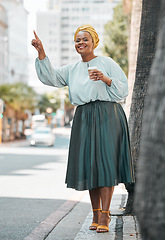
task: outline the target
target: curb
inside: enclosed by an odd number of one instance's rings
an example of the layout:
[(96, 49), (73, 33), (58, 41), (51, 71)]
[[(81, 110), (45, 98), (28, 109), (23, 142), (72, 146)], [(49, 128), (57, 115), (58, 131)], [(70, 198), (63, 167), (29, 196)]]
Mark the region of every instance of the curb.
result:
[(68, 200), (63, 204), (54, 212), (49, 216), (34, 229), (29, 235), (24, 238), (24, 240), (44, 240), (53, 230), (60, 221), (71, 212), (72, 209), (80, 202), (83, 197), (85, 193), (84, 193), (80, 196), (79, 196), (75, 194)]

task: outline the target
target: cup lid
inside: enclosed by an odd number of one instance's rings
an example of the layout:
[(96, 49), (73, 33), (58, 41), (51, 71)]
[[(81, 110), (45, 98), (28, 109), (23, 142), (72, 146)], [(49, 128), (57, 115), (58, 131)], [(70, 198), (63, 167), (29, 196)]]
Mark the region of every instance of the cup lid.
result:
[(88, 70), (92, 70), (97, 69), (97, 67), (88, 67)]

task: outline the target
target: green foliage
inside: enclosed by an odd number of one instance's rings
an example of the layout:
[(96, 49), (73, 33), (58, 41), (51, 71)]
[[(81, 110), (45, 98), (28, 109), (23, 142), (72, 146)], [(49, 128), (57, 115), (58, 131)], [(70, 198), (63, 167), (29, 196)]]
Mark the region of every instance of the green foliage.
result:
[(37, 107), (39, 109), (41, 113), (46, 113), (46, 108), (51, 107), (54, 113), (59, 107), (60, 109), (61, 101), (61, 96), (63, 97), (66, 105), (69, 106), (71, 105), (69, 101), (69, 97), (68, 88), (64, 88), (55, 90), (53, 93), (48, 93), (41, 95), (37, 95), (33, 89), (27, 85), (23, 83), (17, 83), (13, 84), (8, 84), (0, 85), (0, 97), (5, 103), (5, 104), (9, 105), (15, 110), (19, 112), (26, 110), (30, 110), (33, 113)]
[(33, 89), (24, 83), (19, 83), (21, 82), (13, 84), (8, 84), (0, 85), (0, 94), (1, 98), (4, 102), (12, 107), (17, 111), (23, 111), (27, 109), (31, 111), (34, 111), (37, 105), (37, 96)]
[(65, 104), (65, 105), (70, 106), (71, 104), (69, 100), (69, 96), (68, 89), (67, 87), (63, 87), (65, 88), (55, 90), (54, 92), (41, 95), (40, 94), (39, 100), (38, 107), (41, 113), (45, 113), (47, 108), (50, 107), (53, 109), (53, 112), (56, 112), (57, 109), (60, 108), (61, 104), (61, 97), (64, 98)]
[(114, 9), (114, 11), (113, 20), (108, 22), (105, 26), (105, 31), (103, 52), (108, 56), (118, 63), (125, 73), (127, 76), (128, 72), (128, 64), (127, 45), (127, 39), (128, 35), (127, 24), (127, 16), (124, 15), (123, 10), (123, 2), (121, 1)]
[(46, 113), (46, 109), (49, 108), (49, 107), (53, 109), (53, 112), (55, 112), (60, 105), (60, 101), (58, 101), (58, 100), (54, 98), (52, 94), (51, 95), (49, 94), (43, 94), (39, 96), (39, 100), (38, 107), (40, 111), (40, 113)]

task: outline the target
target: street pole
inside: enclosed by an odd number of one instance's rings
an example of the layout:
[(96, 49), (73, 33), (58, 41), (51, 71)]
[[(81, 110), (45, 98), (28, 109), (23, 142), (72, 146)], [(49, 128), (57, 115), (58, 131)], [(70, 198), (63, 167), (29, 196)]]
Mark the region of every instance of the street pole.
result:
[(3, 101), (4, 100), (0, 99), (0, 145), (2, 142), (2, 125), (3, 111)]

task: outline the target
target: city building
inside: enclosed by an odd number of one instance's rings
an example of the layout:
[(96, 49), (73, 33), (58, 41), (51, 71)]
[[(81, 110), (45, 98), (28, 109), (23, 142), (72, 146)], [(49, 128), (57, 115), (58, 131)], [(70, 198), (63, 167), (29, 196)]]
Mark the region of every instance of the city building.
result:
[[(1, 38), (0, 43), (3, 47), (1, 51), (3, 51), (3, 59), (1, 60), (3, 63), (3, 71), (1, 71), (1, 78), (0, 83), (7, 83), (22, 82), (26, 83), (28, 80), (28, 68), (27, 70), (28, 62), (27, 37), (27, 19), (28, 13), (25, 9), (23, 5), (23, 0), (0, 0), (1, 10), (3, 9), (4, 18), (6, 22), (4, 27), (3, 34)], [(2, 17), (0, 14), (0, 20)]]
[(8, 64), (7, 47), (7, 27), (8, 29), (7, 20), (7, 13), (5, 9), (1, 4), (1, 1), (0, 3), (0, 84), (6, 83), (5, 82), (6, 77), (7, 79), (7, 70)]
[(70, 63), (75, 62), (80, 60), (80, 56), (76, 52), (74, 46), (74, 35), (75, 31), (80, 25), (85, 24), (91, 24), (95, 28), (99, 35), (100, 41), (98, 46), (95, 51), (95, 55), (102, 55), (102, 51), (104, 34), (104, 25), (113, 18), (113, 9), (119, 2), (119, 0), (89, 0), (91, 1), (83, 0), (48, 0), (47, 3), (48, 10), (44, 12), (38, 12), (37, 17), (37, 31), (39, 35), (42, 40), (47, 54), (51, 60), (53, 66), (61, 66)]
[(61, 50), (62, 46), (61, 37), (61, 13), (59, 9), (53, 9), (55, 10), (51, 10), (37, 13), (37, 33), (41, 39), (45, 49), (47, 55), (50, 57), (52, 65), (57, 66), (61, 66), (62, 62), (61, 61)]

